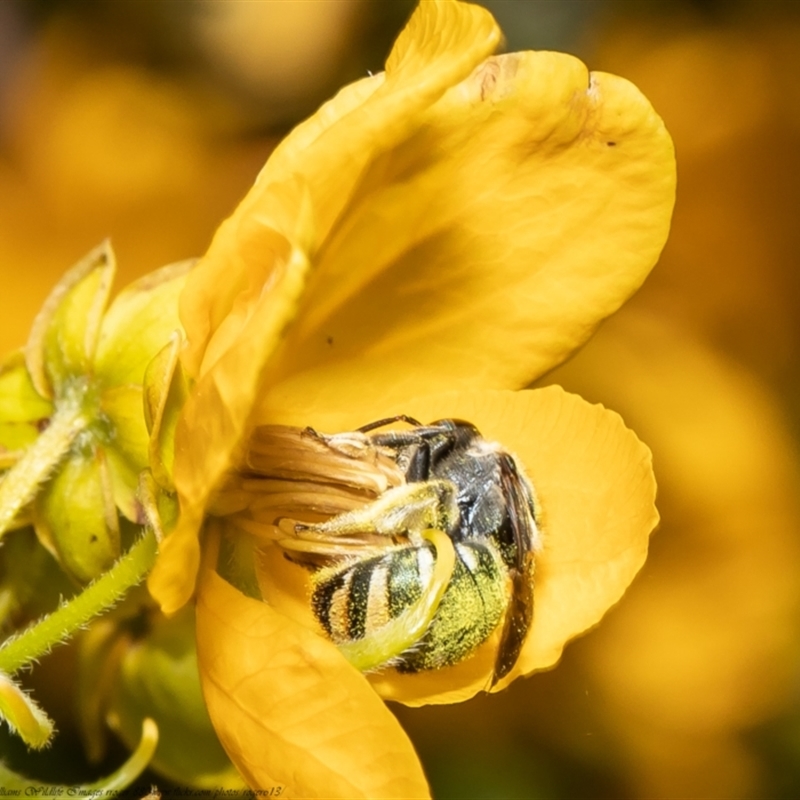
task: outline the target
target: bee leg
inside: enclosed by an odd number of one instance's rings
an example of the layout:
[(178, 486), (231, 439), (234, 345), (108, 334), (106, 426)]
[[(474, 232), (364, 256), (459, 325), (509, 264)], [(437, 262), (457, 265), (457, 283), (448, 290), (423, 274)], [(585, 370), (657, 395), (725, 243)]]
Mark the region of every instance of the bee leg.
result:
[(420, 536), (434, 546), (436, 553), (434, 565), (431, 575), (418, 600), (399, 615), (381, 627), (367, 631), (363, 637), (337, 643), (338, 648), (351, 665), (364, 672), (391, 665), (392, 661), (414, 645), (424, 636), (436, 614), (443, 596), (452, 579), (456, 556), (453, 542), (447, 534), (438, 529), (426, 529)]
[(302, 434), (314, 439), (336, 453), (352, 459), (364, 459), (370, 456), (376, 449), (369, 437), (357, 431), (334, 434), (322, 434), (311, 428), (305, 428)]
[(405, 479), (409, 483), (423, 482), (428, 479), (430, 475), (431, 455), (431, 449), (428, 442), (421, 442), (420, 444), (409, 449), (409, 456), (407, 465), (405, 471)]
[(424, 482), (405, 484), (388, 490), (377, 499), (360, 508), (340, 514), (325, 522), (312, 525), (298, 525), (294, 528), (298, 534), (307, 531), (332, 537), (376, 533), (387, 536), (408, 535), (420, 537), (427, 528), (448, 532), (456, 527), (459, 517), (455, 486), (449, 480), (430, 480)]

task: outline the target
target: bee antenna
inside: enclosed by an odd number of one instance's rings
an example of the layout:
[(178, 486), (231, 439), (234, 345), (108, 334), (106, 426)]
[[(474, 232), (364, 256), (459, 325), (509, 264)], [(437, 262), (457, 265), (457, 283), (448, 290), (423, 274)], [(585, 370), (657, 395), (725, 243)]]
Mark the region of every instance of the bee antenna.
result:
[(367, 424), (357, 429), (358, 432), (365, 433), (390, 424), (396, 422), (404, 422), (415, 427), (423, 427), (422, 423), (414, 418), (407, 415), (397, 415), (395, 416), (381, 419)]

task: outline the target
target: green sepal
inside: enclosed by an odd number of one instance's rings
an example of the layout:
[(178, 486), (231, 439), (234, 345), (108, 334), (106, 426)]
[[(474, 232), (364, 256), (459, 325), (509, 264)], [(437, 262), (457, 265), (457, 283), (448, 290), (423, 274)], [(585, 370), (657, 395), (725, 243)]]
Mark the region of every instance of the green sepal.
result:
[(138, 502), (146, 524), (155, 534), (160, 543), (166, 535), (171, 532), (177, 522), (179, 514), (179, 503), (176, 495), (163, 490), (156, 481), (151, 471), (146, 470), (141, 473), (137, 495)]
[(141, 385), (148, 364), (169, 339), (173, 332), (181, 328), (178, 312), (178, 299), (186, 281), (186, 277), (194, 260), (169, 265), (145, 276), (124, 289), (114, 301), (105, 316), (95, 361), (95, 372), (101, 386)]
[(0, 363), (0, 422), (24, 422), (35, 423), (52, 415), (52, 403), (38, 394), (35, 389), (28, 371), (23, 351), (16, 351)]
[(136, 501), (137, 468), (115, 448), (106, 448), (105, 452), (108, 464), (112, 495), (119, 511), (126, 519), (138, 524), (138, 509)]
[(101, 324), (116, 269), (114, 254), (108, 240), (92, 251), (65, 274), (48, 297), (34, 321), (25, 351), (26, 361), (33, 385), (39, 394), (47, 398), (63, 394), (72, 378), (89, 375), (99, 336)]
[[(149, 439), (143, 413), (143, 390), (141, 385), (126, 384), (109, 388), (102, 392), (100, 399), (100, 412), (111, 433), (111, 438), (103, 443), (115, 449), (130, 462), (132, 467), (137, 467), (137, 475), (147, 464)], [(98, 431), (96, 435), (100, 439), (105, 431)]]
[(156, 720), (161, 736), (152, 767), (176, 782), (209, 788), (221, 787), (232, 788), (243, 786), (240, 779), (220, 744), (208, 715), (201, 690), (195, 644), (194, 609), (188, 605), (175, 616), (168, 618), (155, 613), (149, 633), (125, 653), (108, 710), (108, 719), (123, 741), (130, 746), (145, 714)]
[(110, 470), (114, 499), (121, 513), (130, 520), (137, 521), (135, 496), (139, 473), (148, 465), (149, 439), (142, 409), (142, 385), (124, 385), (110, 388), (104, 391), (100, 400), (102, 421), (92, 429), (96, 439), (103, 442)]
[(50, 417), (53, 411), (52, 404), (37, 393), (30, 378), (22, 351), (17, 351), (0, 363), (0, 469), (9, 467), (18, 460), (23, 450), (35, 441), (39, 433), (42, 421)]
[(245, 595), (254, 599), (263, 600), (263, 593), (259, 584), (256, 569), (256, 564), (258, 545), (254, 537), (236, 528), (230, 535), (222, 535), (220, 543), (220, 556), (217, 569), (220, 575)]
[(54, 725), (52, 721), (31, 697), (7, 674), (0, 672), (0, 719), (5, 720), (13, 732), (17, 733), (27, 746), (34, 749), (41, 749), (49, 744), (54, 732)]
[(179, 360), (181, 341), (180, 333), (176, 332), (165, 347), (153, 358), (146, 371), (144, 381), (144, 406), (145, 418), (150, 435), (149, 453), (151, 470), (155, 479), (160, 486), (168, 491), (174, 491), (173, 474), (175, 451), (175, 431), (181, 411), (189, 395), (190, 387)]
[(35, 527), (40, 540), (56, 556), (63, 568), (80, 582), (88, 582), (106, 571), (120, 555), (120, 529), (106, 457), (102, 448), (90, 447), (87, 452), (72, 453), (37, 498), (35, 510)]
[(18, 790), (26, 796), (44, 796), (53, 797), (57, 796), (80, 797), (112, 796), (117, 792), (126, 789), (135, 781), (148, 765), (156, 748), (158, 740), (158, 728), (152, 720), (146, 719), (142, 726), (141, 738), (135, 750), (124, 764), (112, 774), (95, 782), (76, 786), (49, 784), (17, 774), (0, 762), (0, 786), (7, 790)]
[(36, 426), (29, 423), (8, 423), (0, 422), (0, 470), (8, 469), (18, 461), (26, 448), (34, 442), (39, 434)]

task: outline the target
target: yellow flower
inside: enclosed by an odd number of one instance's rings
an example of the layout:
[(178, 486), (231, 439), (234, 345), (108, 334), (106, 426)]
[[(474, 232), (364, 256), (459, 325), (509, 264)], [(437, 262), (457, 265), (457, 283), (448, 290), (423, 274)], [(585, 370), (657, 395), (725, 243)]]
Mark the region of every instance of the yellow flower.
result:
[[(322, 431), (342, 431), (399, 412), (425, 420), (461, 416), (518, 453), (533, 481), (542, 509), (545, 546), (536, 561), (535, 620), (516, 666), (496, 690), (517, 676), (555, 664), (566, 641), (592, 625), (617, 601), (644, 560), (648, 536), (657, 519), (649, 453), (615, 415), (555, 389), (512, 393), (562, 361), (638, 288), (657, 258), (667, 234), (674, 195), (674, 161), (670, 139), (646, 99), (626, 80), (588, 70), (573, 57), (552, 53), (518, 53), (491, 58), (501, 34), (486, 10), (448, 0), (422, 2), (387, 60), (386, 71), (348, 86), (278, 146), (248, 196), (220, 229), (181, 296), (181, 318), (189, 340), (183, 364), (196, 383), (178, 425), (173, 479), (181, 503), (181, 519), (163, 545), (148, 586), (167, 613), (177, 610), (191, 597), (200, 565), (199, 533), (208, 504), (253, 427), (265, 423), (312, 425)], [(296, 619), (297, 596), (282, 604), (278, 573), (270, 604), (246, 596), (216, 574), (213, 545), (225, 523), (215, 521), (198, 594), (198, 652), (208, 708), (224, 746), (251, 786), (281, 786), (298, 795), (323, 791), (330, 796), (421, 796), (428, 792), (410, 743), (365, 678), (348, 664), (333, 644)], [(415, 676), (373, 675), (369, 679), (381, 695), (413, 703), (462, 700), (485, 687), (488, 644), (453, 668)]]

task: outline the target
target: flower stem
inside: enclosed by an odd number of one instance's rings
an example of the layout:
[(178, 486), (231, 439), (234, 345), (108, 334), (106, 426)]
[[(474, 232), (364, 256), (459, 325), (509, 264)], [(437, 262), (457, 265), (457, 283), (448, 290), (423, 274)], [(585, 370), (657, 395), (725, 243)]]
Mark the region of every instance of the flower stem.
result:
[(9, 529), (19, 511), (34, 498), (39, 488), (66, 454), (75, 438), (88, 424), (77, 400), (61, 404), (50, 419), (48, 426), (5, 475), (0, 482), (0, 538)]
[(148, 765), (154, 754), (158, 742), (159, 732), (156, 724), (151, 718), (144, 718), (142, 736), (139, 744), (134, 752), (124, 764), (110, 776), (80, 788), (97, 791), (100, 796), (125, 789), (135, 780)]
[(0, 646), (0, 671), (10, 675), (34, 660), (46, 654), (54, 646), (64, 641), (95, 617), (112, 607), (130, 589), (143, 579), (154, 563), (157, 549), (154, 533), (147, 528), (145, 533), (111, 569), (87, 587), (78, 595), (65, 603), (52, 613)]
[(18, 790), (25, 791), (26, 796), (40, 796), (44, 793), (48, 796), (74, 796), (85, 798), (114, 796), (120, 791), (130, 786), (148, 765), (155, 751), (158, 741), (158, 728), (152, 719), (144, 719), (142, 737), (136, 750), (120, 768), (110, 775), (96, 782), (79, 786), (60, 786), (30, 779), (15, 773), (0, 762), (0, 785), (8, 790)]

